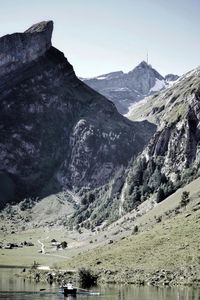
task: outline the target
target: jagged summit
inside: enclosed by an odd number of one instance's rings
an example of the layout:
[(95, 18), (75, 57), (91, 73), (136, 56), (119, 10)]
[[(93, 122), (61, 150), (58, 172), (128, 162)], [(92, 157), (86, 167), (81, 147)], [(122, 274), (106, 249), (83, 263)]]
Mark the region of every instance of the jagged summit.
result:
[(178, 75), (172, 74), (168, 74), (165, 76), (165, 80), (169, 82), (171, 81), (175, 81), (180, 77)]
[(157, 70), (153, 68), (151, 64), (149, 64), (145, 61), (143, 61), (139, 63), (133, 70), (128, 73), (128, 74), (135, 73), (134, 75), (139, 76), (137, 75), (143, 74), (144, 77), (146, 73), (147, 77), (148, 76), (152, 77), (152, 74), (156, 79), (163, 80), (165, 79)]
[(142, 68), (148, 68), (152, 66), (145, 61), (141, 61), (136, 67), (137, 68), (141, 67)]
[[(105, 96), (110, 100), (114, 102), (119, 112), (123, 114), (127, 114), (133, 104), (143, 99), (143, 98), (161, 90), (168, 86), (168, 81), (158, 72), (149, 64), (145, 61), (142, 61), (132, 70), (127, 73), (123, 73), (122, 71), (109, 73), (92, 78), (88, 79), (82, 79), (85, 83)], [(170, 78), (173, 79), (171, 75)]]
[(53, 25), (51, 21), (36, 24), (23, 33), (16, 33), (2, 37), (0, 41), (1, 54), (0, 59), (0, 126), (1, 130), (0, 141), (0, 208), (8, 202), (22, 199), (26, 197), (41, 197), (68, 189), (76, 192), (83, 188), (90, 189), (100, 188), (106, 184), (118, 170), (124, 170), (132, 156), (140, 152), (155, 131), (156, 127), (146, 122), (141, 123), (129, 121), (118, 113), (113, 103), (90, 88), (77, 78), (72, 67), (62, 52), (51, 46), (51, 38)]
[(4, 76), (10, 73), (15, 71), (26, 64), (31, 62), (35, 60), (39, 57), (43, 55), (51, 46), (51, 40), (53, 28), (53, 21), (46, 21), (38, 23), (30, 27), (29, 29), (22, 33), (15, 33), (10, 35), (6, 35), (0, 38), (0, 76)]
[(37, 33), (42, 32), (46, 31), (44, 32), (49, 32), (51, 36), (53, 29), (53, 21), (49, 20), (51, 21), (44, 21), (37, 23), (33, 25), (28, 29), (24, 32), (27, 33)]

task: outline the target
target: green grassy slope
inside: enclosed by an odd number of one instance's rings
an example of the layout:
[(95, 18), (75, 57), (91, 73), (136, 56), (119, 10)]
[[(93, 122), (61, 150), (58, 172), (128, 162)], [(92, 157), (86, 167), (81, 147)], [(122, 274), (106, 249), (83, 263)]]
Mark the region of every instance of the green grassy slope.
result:
[[(200, 265), (200, 247), (199, 243), (200, 237), (200, 177), (183, 188), (179, 190), (146, 214), (137, 219), (137, 223), (142, 231), (135, 235), (128, 236), (122, 240), (116, 241), (112, 244), (108, 244), (78, 256), (71, 261), (66, 263), (66, 266), (71, 268), (79, 266), (89, 267), (98, 270), (110, 270), (116, 274), (115, 279), (125, 277), (129, 274), (130, 278), (136, 270), (144, 270), (145, 273), (152, 272), (163, 269), (174, 271), (179, 270), (183, 270), (187, 272), (188, 268), (191, 269), (195, 268), (199, 269)], [(190, 191), (190, 202), (186, 208), (176, 209), (180, 202), (181, 196), (183, 190)], [(157, 221), (159, 216), (161, 220)]]
[[(2, 241), (21, 241), (25, 240), (34, 242), (36, 246), (32, 247), (10, 250), (0, 249), (0, 265), (30, 265), (35, 260), (40, 263), (54, 267), (56, 266), (65, 269), (76, 269), (80, 267), (88, 267), (100, 272), (102, 276), (106, 274), (107, 270), (112, 274), (106, 280), (121, 281), (125, 280), (132, 282), (134, 277), (137, 272), (147, 274), (163, 269), (174, 272), (182, 270), (192, 276), (191, 272), (200, 277), (194, 270), (200, 269), (200, 247), (199, 243), (200, 237), (200, 177), (172, 195), (145, 214), (139, 217), (135, 220), (131, 220), (131, 213), (128, 218), (124, 217), (107, 229), (98, 233), (84, 232), (81, 235), (76, 232), (67, 232), (62, 228), (57, 229), (53, 228), (49, 230), (40, 228), (19, 233), (13, 235), (8, 233), (0, 236)], [(66, 250), (60, 251), (56, 251), (50, 245), (50, 241), (53, 237), (59, 240), (66, 240), (69, 246)], [(180, 201), (183, 190), (190, 191), (190, 202), (186, 208), (177, 209)], [(38, 253), (39, 245), (37, 241), (49, 236), (44, 242), (46, 248), (47, 254), (45, 255)], [(133, 228), (137, 223), (139, 230), (138, 234), (133, 234)], [(128, 227), (127, 231), (119, 230)], [(108, 243), (112, 238), (113, 244)]]

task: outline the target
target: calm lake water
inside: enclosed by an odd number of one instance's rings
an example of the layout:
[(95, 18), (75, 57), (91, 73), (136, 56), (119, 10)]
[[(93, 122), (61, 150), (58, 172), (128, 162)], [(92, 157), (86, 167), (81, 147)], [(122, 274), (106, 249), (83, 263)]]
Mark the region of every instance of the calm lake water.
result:
[[(37, 283), (37, 284), (32, 281), (23, 279), (15, 276), (15, 274), (20, 272), (22, 270), (14, 269), (10, 269), (0, 268), (0, 299), (7, 300), (40, 300), (54, 300), (61, 299), (70, 300), (74, 299), (81, 300), (85, 299), (96, 300), (155, 300), (200, 300), (200, 289), (194, 288), (170, 288), (140, 287), (136, 287), (131, 285), (125, 286), (110, 285), (104, 286), (99, 287), (97, 290), (101, 292), (101, 296), (87, 295), (79, 295), (75, 298), (69, 297), (64, 298), (64, 296), (58, 292), (58, 286), (51, 286), (47, 284)], [(44, 291), (40, 291), (40, 289), (47, 289)]]

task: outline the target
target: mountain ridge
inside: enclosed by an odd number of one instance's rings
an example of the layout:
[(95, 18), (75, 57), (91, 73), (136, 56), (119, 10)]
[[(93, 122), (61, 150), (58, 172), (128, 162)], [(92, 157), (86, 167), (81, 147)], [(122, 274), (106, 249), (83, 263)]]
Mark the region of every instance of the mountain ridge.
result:
[(139, 202), (149, 197), (152, 193), (157, 195), (159, 202), (174, 192), (180, 187), (199, 176), (200, 158), (199, 150), (200, 140), (200, 101), (200, 69), (199, 67), (182, 76), (175, 84), (162, 92), (149, 97), (134, 107), (132, 113), (128, 117), (137, 120), (146, 119), (158, 125), (157, 130), (148, 143), (141, 155), (139, 155), (130, 168), (125, 183), (126, 188), (122, 190), (123, 192), (121, 197), (125, 198), (124, 205), (125, 211), (131, 209)]
[(77, 78), (71, 65), (61, 52), (51, 45), (51, 37), (53, 26), (52, 20), (34, 25), (24, 33), (13, 34), (0, 39), (4, 44), (4, 49), (10, 49), (12, 55), (5, 56), (2, 63), (0, 73), (1, 84), (0, 88), (3, 92), (0, 96), (0, 122), (1, 132), (0, 147), (1, 205), (5, 205), (6, 201), (21, 200), (26, 197), (43, 197), (66, 189), (79, 190), (86, 185), (89, 189), (99, 187), (107, 183), (117, 170), (127, 165), (132, 156), (142, 150), (144, 146), (154, 132), (156, 127), (145, 121), (141, 123), (129, 121), (118, 113), (113, 103), (94, 91)]
[(157, 72), (151, 65), (144, 61), (143, 61), (134, 68), (134, 69), (126, 73), (122, 71), (118, 71), (105, 74), (90, 78), (79, 78), (84, 82), (95, 90), (102, 94), (115, 103), (117, 108), (120, 113), (127, 114), (132, 104), (136, 102), (141, 101), (144, 97), (166, 88), (169, 84), (169, 79), (172, 81), (177, 80), (178, 76), (177, 75), (169, 74), (164, 77)]

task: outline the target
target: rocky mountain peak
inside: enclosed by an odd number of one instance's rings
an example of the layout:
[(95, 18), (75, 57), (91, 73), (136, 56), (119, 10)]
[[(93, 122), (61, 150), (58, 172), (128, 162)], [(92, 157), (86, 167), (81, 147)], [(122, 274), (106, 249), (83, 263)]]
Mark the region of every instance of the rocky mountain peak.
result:
[(28, 29), (24, 32), (27, 33), (35, 33), (44, 32), (48, 33), (49, 39), (51, 40), (52, 33), (53, 29), (53, 21), (44, 21), (37, 23), (33, 25)]
[(2, 37), (0, 41), (0, 126), (1, 130), (0, 141), (0, 208), (10, 201), (17, 201), (29, 197), (42, 197), (59, 192), (69, 190), (74, 193), (83, 189), (100, 189), (113, 177), (117, 170), (124, 170), (132, 157), (142, 150), (156, 129), (155, 125), (145, 122), (140, 123), (129, 121), (118, 113), (114, 105), (107, 99), (90, 88), (77, 78), (72, 67), (62, 53), (51, 45), (51, 37), (53, 26), (53, 22), (43, 22), (33, 26), (23, 33), (16, 33)]
[(141, 64), (140, 62), (136, 68), (151, 68), (151, 64), (150, 66), (146, 61), (142, 61)]
[(31, 62), (35, 60), (39, 57), (43, 55), (51, 46), (51, 40), (53, 28), (53, 21), (43, 21), (32, 26), (27, 30), (23, 33), (15, 33), (10, 35), (6, 35), (0, 38), (0, 47), (1, 51), (0, 56), (0, 76), (4, 76), (10, 73), (15, 71), (26, 64)]
[[(132, 107), (134, 103), (138, 102), (146, 97), (166, 88), (169, 84), (168, 80), (172, 81), (173, 79), (172, 75), (166, 79), (157, 71), (149, 64), (145, 61), (142, 61), (132, 70), (127, 73), (119, 72), (114, 72), (98, 76), (93, 78), (81, 79), (88, 85), (97, 91), (105, 96), (115, 104), (119, 112), (127, 116)], [(174, 80), (177, 79), (175, 76)]]
[(168, 74), (165, 76), (165, 80), (168, 81), (175, 81), (180, 77), (178, 75), (172, 74)]
[(147, 74), (149, 74), (156, 78), (160, 80), (164, 80), (164, 77), (149, 64), (145, 61), (143, 61), (137, 65), (133, 70), (128, 73), (129, 74), (133, 73), (135, 75), (133, 76), (138, 76), (138, 73), (142, 75), (143, 76)]

